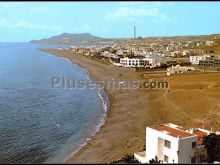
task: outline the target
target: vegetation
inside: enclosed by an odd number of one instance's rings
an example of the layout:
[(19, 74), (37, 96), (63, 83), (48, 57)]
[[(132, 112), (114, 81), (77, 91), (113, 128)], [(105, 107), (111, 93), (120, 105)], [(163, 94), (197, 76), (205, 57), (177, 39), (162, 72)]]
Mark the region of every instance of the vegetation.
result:
[(197, 163), (203, 163), (207, 162), (208, 157), (207, 152), (207, 150), (203, 147), (200, 147), (196, 148), (194, 152), (194, 156), (196, 160)]
[(205, 137), (204, 138), (203, 143), (205, 147), (205, 148), (207, 151), (208, 159), (206, 160), (210, 163), (214, 162), (215, 161), (220, 161), (220, 135), (212, 134), (209, 135)]
[(150, 164), (158, 164), (163, 163), (161, 160), (160, 161), (156, 155), (155, 158), (149, 161)]
[(124, 154), (122, 158), (121, 159), (116, 161), (110, 162), (110, 164), (121, 163), (141, 163), (139, 161), (135, 159), (134, 154)]

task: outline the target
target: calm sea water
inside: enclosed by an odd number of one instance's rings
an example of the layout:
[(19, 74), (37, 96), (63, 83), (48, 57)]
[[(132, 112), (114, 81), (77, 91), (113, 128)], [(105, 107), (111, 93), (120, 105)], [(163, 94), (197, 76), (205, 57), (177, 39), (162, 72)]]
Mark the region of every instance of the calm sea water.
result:
[[(53, 46), (47, 46), (35, 44), (21, 43), (0, 43), (0, 163), (33, 163), (54, 162), (61, 163), (66, 159), (81, 146), (99, 129), (99, 125), (102, 124), (105, 116), (106, 107), (104, 103), (103, 97), (97, 89), (52, 89), (50, 82), (52, 77), (65, 77), (69, 79), (80, 80), (85, 80), (87, 77), (87, 71), (77, 65), (72, 64), (66, 60), (37, 50), (39, 48)], [(57, 45), (52, 47), (59, 47)]]

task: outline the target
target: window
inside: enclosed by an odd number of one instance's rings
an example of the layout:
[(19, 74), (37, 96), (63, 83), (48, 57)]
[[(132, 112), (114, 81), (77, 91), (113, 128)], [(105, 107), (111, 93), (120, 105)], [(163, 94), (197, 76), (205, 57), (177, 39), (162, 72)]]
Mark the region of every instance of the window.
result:
[(164, 162), (168, 163), (169, 159), (169, 157), (165, 155), (164, 156)]
[(192, 142), (192, 148), (196, 148), (196, 142)]
[(164, 141), (164, 146), (168, 148), (171, 148), (171, 142), (167, 140)]

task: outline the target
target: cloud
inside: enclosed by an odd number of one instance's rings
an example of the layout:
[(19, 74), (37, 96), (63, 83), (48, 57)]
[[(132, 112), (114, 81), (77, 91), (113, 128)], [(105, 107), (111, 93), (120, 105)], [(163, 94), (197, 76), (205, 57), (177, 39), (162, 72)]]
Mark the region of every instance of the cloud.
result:
[(48, 7), (42, 5), (44, 4), (37, 2), (35, 2), (33, 6), (33, 3), (27, 2), (2, 2), (4, 3), (0, 3), (0, 8), (10, 10), (22, 11), (29, 12), (47, 12), (52, 10)]
[(47, 30), (60, 31), (61, 29), (61, 27), (56, 25), (51, 25), (39, 24), (35, 24), (24, 20), (20, 20), (15, 22), (13, 22), (4, 18), (0, 18), (0, 28), (3, 27), (1, 28), (16, 29), (22, 29), (39, 30)]
[(162, 14), (158, 8), (151, 8), (141, 7), (137, 8), (123, 7), (119, 7), (121, 8), (117, 8), (115, 11), (109, 12), (107, 12), (104, 17), (105, 20), (109, 20), (113, 21), (118, 20), (134, 20), (138, 18), (144, 18), (149, 17), (147, 18), (152, 18), (152, 20), (159, 22), (163, 22), (169, 20), (167, 16), (164, 14)]
[(30, 29), (34, 29), (49, 30), (59, 30), (60, 28), (59, 26), (55, 25), (47, 25), (39, 24), (35, 24), (22, 20), (19, 21), (12, 26), (12, 28), (17, 28)]

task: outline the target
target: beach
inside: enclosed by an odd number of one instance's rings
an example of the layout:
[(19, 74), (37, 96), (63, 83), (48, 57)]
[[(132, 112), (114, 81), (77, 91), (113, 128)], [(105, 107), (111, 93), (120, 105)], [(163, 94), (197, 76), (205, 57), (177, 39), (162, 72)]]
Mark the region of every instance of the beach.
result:
[(43, 50), (47, 52), (58, 56), (67, 58), (72, 62), (81, 66), (87, 69), (91, 79), (108, 81), (113, 79), (119, 81), (128, 81), (135, 80), (146, 81), (150, 79), (162, 79), (169, 82), (169, 89), (107, 89), (105, 90), (108, 96), (110, 103), (105, 124), (101, 127), (100, 131), (93, 136), (91, 140), (69, 159), (64, 163), (105, 163), (120, 159), (124, 154), (142, 151), (145, 143), (145, 130), (146, 126), (170, 122), (184, 126), (184, 128), (188, 128), (192, 126), (199, 126), (203, 125), (209, 129), (212, 127), (215, 129), (219, 128), (220, 124), (220, 115), (218, 110), (220, 110), (220, 73), (192, 75), (188, 75), (168, 77), (165, 73), (156, 74), (151, 74), (142, 72), (138, 72), (133, 68), (129, 68), (117, 67), (107, 63), (104, 61), (83, 56), (84, 55), (74, 53), (68, 50), (46, 49)]

